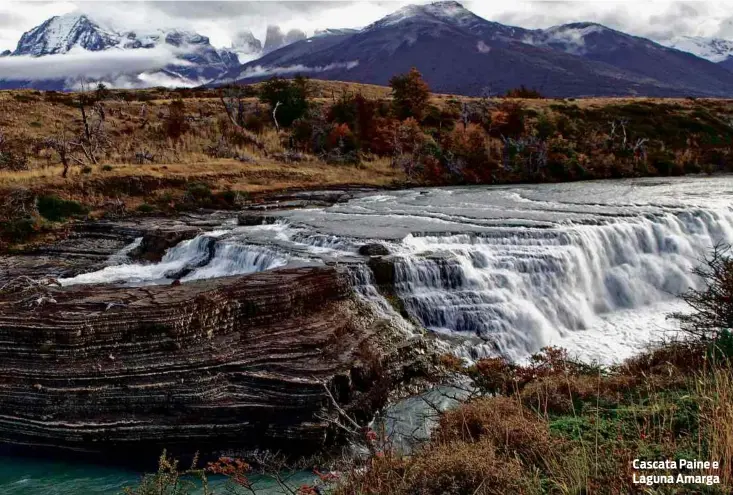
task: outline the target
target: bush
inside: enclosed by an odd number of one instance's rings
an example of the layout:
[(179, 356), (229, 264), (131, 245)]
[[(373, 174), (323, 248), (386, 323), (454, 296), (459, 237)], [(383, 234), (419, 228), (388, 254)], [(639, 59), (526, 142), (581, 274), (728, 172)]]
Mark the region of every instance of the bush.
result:
[(524, 86), (525, 85), (520, 85), (520, 87), (508, 90), (503, 97), (510, 98), (516, 98), (535, 99), (544, 98), (538, 90), (534, 89), (530, 89)]
[(136, 208), (136, 212), (137, 211), (141, 213), (151, 213), (155, 211), (156, 209), (155, 207), (149, 204), (145, 203), (143, 203)]
[(36, 232), (37, 228), (35, 220), (31, 217), (23, 217), (21, 218), (12, 219), (8, 221), (0, 222), (0, 238), (3, 238), (13, 242), (22, 242), (28, 239)]
[(194, 182), (187, 185), (185, 196), (185, 200), (189, 202), (198, 203), (207, 203), (211, 201), (212, 196), (212, 192), (210, 188), (207, 184), (200, 182)]
[(71, 200), (64, 200), (54, 195), (38, 196), (37, 203), (37, 208), (40, 215), (50, 221), (62, 221), (72, 216), (83, 215), (87, 213), (89, 209), (78, 202)]
[(377, 132), (377, 112), (379, 103), (373, 100), (370, 100), (360, 95), (344, 95), (330, 109), (328, 115), (328, 120), (340, 124), (346, 124), (352, 132), (355, 140), (355, 149), (365, 149), (372, 151), (370, 146)]
[(91, 174), (93, 170), (91, 166), (83, 166), (81, 169), (81, 173), (86, 175)]
[(112, 169), (114, 168), (110, 165), (103, 165), (101, 168), (102, 171), (107, 172), (114, 170)]

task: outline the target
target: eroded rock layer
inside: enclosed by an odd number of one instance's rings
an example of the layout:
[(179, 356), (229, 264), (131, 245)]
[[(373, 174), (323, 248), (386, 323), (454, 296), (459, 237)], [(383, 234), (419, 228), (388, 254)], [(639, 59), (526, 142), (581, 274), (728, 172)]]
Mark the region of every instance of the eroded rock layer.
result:
[(336, 414), (322, 383), (327, 383), (337, 399), (348, 407), (363, 407), (375, 387), (370, 361), (381, 352), (372, 333), (374, 319), (353, 297), (346, 276), (334, 267), (277, 270), (239, 277), (197, 281), (175, 286), (124, 287), (120, 286), (78, 286), (54, 289), (41, 304), (27, 304), (28, 292), (12, 292), (0, 294), (0, 442), (91, 451), (127, 451), (145, 446), (148, 451), (161, 452), (153, 447), (187, 451), (263, 447), (295, 452), (315, 451), (330, 442), (332, 433), (322, 413)]

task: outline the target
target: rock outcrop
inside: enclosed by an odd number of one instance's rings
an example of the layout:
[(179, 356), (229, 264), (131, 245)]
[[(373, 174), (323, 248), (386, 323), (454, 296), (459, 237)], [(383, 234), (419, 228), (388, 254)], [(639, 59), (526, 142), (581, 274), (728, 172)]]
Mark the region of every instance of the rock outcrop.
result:
[(0, 442), (15, 445), (60, 448), (129, 456), (134, 452), (159, 453), (162, 447), (181, 452), (216, 452), (226, 449), (272, 448), (291, 453), (309, 453), (323, 448), (338, 437), (326, 417), (336, 414), (323, 383), (344, 408), (358, 415), (380, 404), (373, 392), (383, 387), (375, 371), (384, 352), (376, 332), (379, 321), (354, 298), (346, 275), (332, 266), (275, 270), (246, 276), (197, 281), (174, 286), (123, 287), (119, 286), (77, 286), (51, 289), (29, 309), (27, 291), (5, 291), (0, 296)]

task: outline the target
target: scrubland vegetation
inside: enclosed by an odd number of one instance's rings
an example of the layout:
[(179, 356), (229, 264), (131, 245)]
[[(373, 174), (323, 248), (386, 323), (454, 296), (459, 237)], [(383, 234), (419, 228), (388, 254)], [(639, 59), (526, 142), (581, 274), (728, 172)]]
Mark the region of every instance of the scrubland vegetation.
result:
[(731, 145), (733, 138), (733, 104), (729, 100), (620, 98), (547, 100), (534, 90), (520, 87), (501, 97), (470, 98), (432, 94), (416, 70), (392, 78), (391, 87), (277, 78), (254, 86), (204, 89), (122, 91), (99, 87), (78, 93), (23, 91), (0, 92), (0, 214), (2, 242), (21, 242), (45, 232), (63, 235), (61, 212), (46, 218), (36, 207), (37, 200), (46, 196), (80, 203), (72, 215), (113, 216), (136, 214), (165, 214), (193, 208), (237, 208), (272, 191), (357, 185), (384, 187), (393, 186), (562, 181), (728, 171), (731, 166)]
[[(726, 494), (733, 490), (733, 334), (733, 261), (728, 250), (718, 248), (697, 271), (708, 282), (705, 290), (692, 290), (683, 296), (692, 312), (672, 316), (680, 321), (684, 338), (657, 344), (637, 356), (611, 367), (577, 361), (560, 348), (545, 348), (526, 364), (516, 364), (499, 357), (484, 359), (468, 365), (451, 354), (437, 357), (445, 372), (442, 381), (452, 378), (471, 392), (459, 406), (442, 413), (435, 411), (438, 421), (430, 439), (416, 443), (411, 453), (396, 448), (386, 432), (359, 425), (345, 415), (342, 422), (353, 443), (364, 453), (332, 461), (331, 469), (314, 469), (315, 483), (294, 488), (283, 485), (283, 493), (348, 495), (385, 494), (564, 494), (693, 493)], [(159, 471), (129, 493), (189, 493), (165, 490), (187, 476), (200, 479), (212, 474), (227, 476), (230, 493), (259, 493), (251, 483), (251, 474), (261, 472), (276, 479), (279, 475), (268, 466), (225, 457), (203, 469), (179, 471), (164, 454)], [(718, 468), (634, 470), (634, 459), (645, 461), (718, 461)], [(633, 477), (671, 475), (676, 479), (679, 474), (691, 477), (676, 484), (636, 484)]]

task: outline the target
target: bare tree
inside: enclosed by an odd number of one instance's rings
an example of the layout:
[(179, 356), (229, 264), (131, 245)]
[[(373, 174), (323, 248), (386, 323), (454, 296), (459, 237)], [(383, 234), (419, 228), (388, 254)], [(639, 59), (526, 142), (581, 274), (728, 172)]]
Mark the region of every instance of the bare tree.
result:
[(62, 177), (66, 179), (72, 162), (81, 165), (98, 165), (98, 157), (103, 151), (108, 142), (104, 126), (106, 115), (104, 106), (93, 97), (91, 93), (87, 92), (84, 83), (82, 89), (78, 96), (77, 104), (81, 119), (81, 128), (76, 132), (70, 132), (66, 126), (62, 127), (56, 134), (45, 139), (38, 143), (38, 148), (50, 149), (56, 152), (63, 167)]
[(547, 166), (548, 154), (548, 149), (546, 141), (534, 136), (525, 136), (517, 139), (508, 137), (501, 136), (504, 143), (504, 168), (511, 168), (509, 161), (511, 156), (518, 155), (521, 159), (522, 172), (528, 176), (536, 175), (542, 169)]
[(222, 90), (220, 94), (220, 99), (228, 117), (233, 126), (244, 139), (255, 146), (260, 149), (265, 148), (259, 137), (245, 127), (244, 122), (244, 93), (241, 87), (231, 86)]
[(278, 101), (277, 100), (276, 104), (273, 109), (272, 115), (275, 127), (278, 133), (281, 129), (277, 120), (276, 113), (279, 107), (281, 106), (282, 102)]
[(78, 142), (78, 146), (90, 164), (98, 164), (97, 155), (106, 142), (106, 137), (104, 132), (105, 112), (103, 104), (93, 98), (88, 94), (84, 85), (82, 85), (82, 90), (79, 95), (78, 104), (81, 116), (82, 124), (82, 134)]
[(39, 148), (44, 148), (53, 150), (58, 156), (63, 167), (62, 178), (67, 178), (70, 167), (72, 162), (76, 163), (84, 166), (84, 162), (76, 155), (76, 150), (80, 149), (80, 143), (72, 138), (65, 128), (61, 128), (56, 135), (47, 138), (39, 143)]

